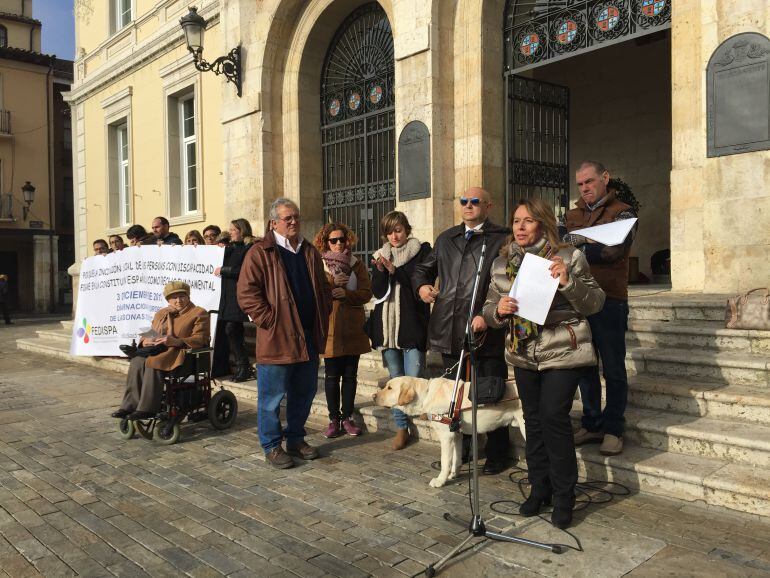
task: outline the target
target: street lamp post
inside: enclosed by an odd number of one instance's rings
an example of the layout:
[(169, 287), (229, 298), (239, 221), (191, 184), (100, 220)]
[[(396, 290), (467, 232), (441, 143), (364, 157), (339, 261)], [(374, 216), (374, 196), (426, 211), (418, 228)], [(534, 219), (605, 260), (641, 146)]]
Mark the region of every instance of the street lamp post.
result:
[(208, 62), (202, 57), (204, 36), (206, 25), (205, 19), (197, 13), (197, 8), (192, 6), (187, 14), (180, 19), (180, 24), (183, 29), (188, 49), (193, 55), (195, 68), (201, 72), (212, 71), (218, 75), (223, 74), (228, 81), (236, 84), (237, 94), (240, 98), (242, 94), (241, 63), (241, 53), (240, 46), (233, 48), (227, 55), (217, 58), (212, 62)]
[(25, 204), (22, 209), (23, 211), (23, 220), (26, 221), (27, 219), (31, 204), (34, 202), (36, 187), (32, 185), (30, 181), (26, 181), (24, 185), (21, 188), (23, 195), (23, 199)]

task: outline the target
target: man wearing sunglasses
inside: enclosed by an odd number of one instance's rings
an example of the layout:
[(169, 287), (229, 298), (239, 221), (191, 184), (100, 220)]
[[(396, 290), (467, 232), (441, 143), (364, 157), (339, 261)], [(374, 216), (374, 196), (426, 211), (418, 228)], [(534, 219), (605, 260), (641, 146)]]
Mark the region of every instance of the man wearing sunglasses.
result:
[[(508, 370), (504, 357), (505, 330), (489, 330), (480, 314), (489, 287), (491, 265), (510, 233), (509, 229), (493, 223), (487, 218), (492, 205), (488, 191), (474, 186), (461, 194), (458, 200), (463, 222), (441, 233), (437, 239), (433, 251), (427, 259), (416, 266), (412, 280), (413, 286), (422, 300), (433, 305), (428, 328), (429, 347), (433, 350), (441, 353), (445, 370), (456, 364), (462, 350), (469, 305), (471, 300), (476, 272), (484, 240), (487, 247), (476, 300), (473, 306), (472, 328), (477, 337), (477, 377), (496, 376), (507, 379)], [(509, 447), (508, 428), (504, 427), (487, 434), (485, 474), (493, 475), (507, 469)], [(464, 441), (464, 461), (469, 449), (469, 435)], [(440, 279), (440, 289), (435, 289), (436, 278)], [(460, 373), (465, 377), (465, 369)]]

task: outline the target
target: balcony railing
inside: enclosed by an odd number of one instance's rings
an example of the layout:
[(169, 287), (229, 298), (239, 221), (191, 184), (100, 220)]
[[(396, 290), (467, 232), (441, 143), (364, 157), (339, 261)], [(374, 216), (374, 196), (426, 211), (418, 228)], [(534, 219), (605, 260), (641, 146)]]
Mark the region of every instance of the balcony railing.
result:
[(11, 112), (9, 111), (0, 109), (0, 135), (11, 135)]

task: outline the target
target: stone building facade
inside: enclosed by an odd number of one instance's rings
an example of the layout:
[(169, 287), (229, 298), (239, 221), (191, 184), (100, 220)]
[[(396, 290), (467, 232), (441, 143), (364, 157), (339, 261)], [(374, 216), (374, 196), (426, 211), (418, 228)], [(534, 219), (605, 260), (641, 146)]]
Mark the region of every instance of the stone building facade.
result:
[[(66, 269), (75, 256), (72, 239), (72, 171), (70, 148), (71, 143), (69, 107), (63, 104), (61, 93), (69, 90), (72, 80), (72, 62), (41, 53), (42, 23), (32, 17), (32, 0), (0, 0), (0, 273), (9, 275), (9, 308), (24, 311), (49, 312), (68, 300), (69, 282)], [(35, 188), (30, 196), (30, 186)]]
[[(202, 0), (198, 12), (208, 20), (204, 56), (212, 59), (239, 45), (242, 51), (243, 96), (220, 78), (194, 70), (178, 21), (188, 8), (181, 0), (133, 0), (128, 19), (115, 24), (123, 1), (81, 4), (77, 19), (76, 82), (68, 98), (73, 110), (77, 176), (75, 200), (78, 258), (87, 257), (92, 240), (137, 222), (147, 225), (156, 214), (168, 214), (177, 233), (239, 217), (248, 217), (257, 232), (264, 229), (270, 202), (278, 196), (294, 197), (300, 204), (308, 234), (332, 216), (350, 221), (370, 248), (377, 243), (376, 217), (394, 206), (408, 214), (418, 237), (429, 240), (459, 219), (456, 193), (477, 184), (493, 193), (495, 221), (505, 221), (505, 208), (517, 195), (514, 144), (517, 137), (554, 150), (535, 159), (550, 177), (525, 187), (526, 194), (549, 194), (558, 213), (575, 198), (574, 169), (580, 159), (599, 159), (631, 186), (641, 205), (641, 228), (634, 251), (640, 272), (651, 278), (651, 255), (670, 249), (673, 290), (726, 293), (768, 284), (765, 255), (770, 244), (770, 151), (707, 158), (705, 69), (712, 53), (728, 38), (745, 30), (770, 35), (770, 14), (761, 0), (575, 2), (575, 20), (563, 16), (558, 2), (498, 0)], [(568, 89), (569, 96), (553, 126), (522, 129), (513, 107), (512, 77)], [(429, 195), (405, 201), (398, 173), (398, 142), (405, 126), (419, 120), (428, 130)], [(192, 91), (195, 99), (196, 197), (193, 211), (180, 198), (179, 132), (173, 108)], [(127, 126), (129, 178), (120, 180), (112, 141), (119, 126)], [(356, 71), (352, 78), (334, 79), (336, 60)], [(575, 51), (567, 46), (583, 34), (592, 39)]]

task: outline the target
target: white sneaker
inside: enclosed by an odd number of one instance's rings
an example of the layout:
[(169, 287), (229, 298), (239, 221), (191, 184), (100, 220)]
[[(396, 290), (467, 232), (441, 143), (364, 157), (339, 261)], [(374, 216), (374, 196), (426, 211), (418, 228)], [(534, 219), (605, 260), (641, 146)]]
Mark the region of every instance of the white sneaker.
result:
[(608, 456), (619, 455), (623, 450), (623, 441), (622, 437), (618, 437), (611, 434), (605, 434), (599, 450), (600, 454)]

